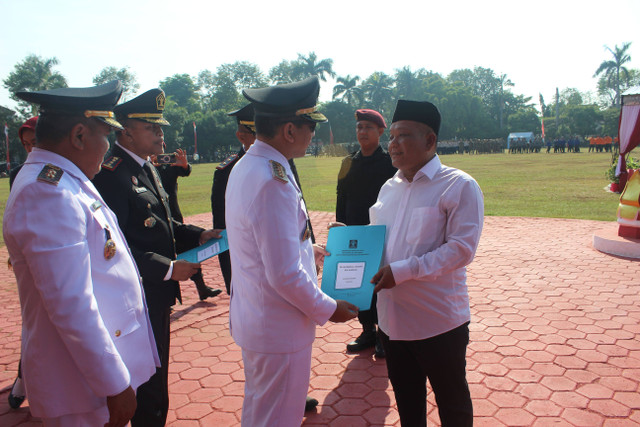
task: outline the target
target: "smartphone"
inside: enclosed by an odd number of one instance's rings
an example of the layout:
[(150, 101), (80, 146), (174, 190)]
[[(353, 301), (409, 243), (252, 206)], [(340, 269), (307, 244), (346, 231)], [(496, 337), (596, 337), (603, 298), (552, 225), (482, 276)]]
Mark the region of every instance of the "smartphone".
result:
[(176, 155), (175, 153), (171, 153), (169, 154), (165, 154), (157, 155), (156, 162), (158, 164), (174, 164), (176, 161)]

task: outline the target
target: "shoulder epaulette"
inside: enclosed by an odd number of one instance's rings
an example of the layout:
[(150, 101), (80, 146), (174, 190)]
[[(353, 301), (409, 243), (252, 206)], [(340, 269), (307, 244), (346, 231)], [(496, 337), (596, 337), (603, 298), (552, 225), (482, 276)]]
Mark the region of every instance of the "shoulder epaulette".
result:
[(238, 156), (238, 154), (232, 154), (215, 168), (219, 170), (220, 170), (225, 168), (235, 160)]
[(51, 164), (46, 164), (38, 175), (37, 180), (40, 181), (49, 183), (57, 186), (64, 172), (61, 168), (58, 167)]
[(271, 166), (272, 176), (275, 179), (280, 181), (284, 183), (288, 183), (289, 181), (285, 168), (279, 163), (273, 160), (269, 160), (270, 166)]
[(107, 160), (103, 162), (102, 167), (104, 169), (106, 169), (111, 171), (115, 170), (118, 165), (122, 162), (122, 159), (116, 156), (112, 156), (107, 159)]

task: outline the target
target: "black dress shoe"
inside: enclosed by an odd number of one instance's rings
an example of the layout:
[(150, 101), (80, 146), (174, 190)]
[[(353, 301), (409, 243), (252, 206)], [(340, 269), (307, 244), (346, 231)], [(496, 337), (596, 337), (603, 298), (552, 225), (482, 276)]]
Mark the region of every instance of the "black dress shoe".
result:
[(355, 340), (347, 345), (347, 351), (350, 352), (356, 353), (375, 346), (376, 342), (376, 333), (375, 328), (374, 330), (362, 332)]
[[(8, 396), (8, 400), (9, 406), (13, 409), (17, 409), (21, 406), (25, 399), (25, 396), (20, 396), (14, 395), (13, 390), (13, 385), (12, 388)], [(16, 378), (15, 382), (14, 380), (14, 385), (15, 387), (15, 383), (19, 380)]]
[(307, 396), (306, 399), (305, 408), (305, 412), (311, 411), (312, 410), (316, 408), (319, 402), (318, 401), (318, 400), (309, 396)]
[(209, 297), (214, 297), (218, 295), (222, 292), (220, 289), (214, 289), (207, 286), (204, 286), (204, 288), (198, 288), (198, 292), (200, 300), (202, 301), (208, 298)]

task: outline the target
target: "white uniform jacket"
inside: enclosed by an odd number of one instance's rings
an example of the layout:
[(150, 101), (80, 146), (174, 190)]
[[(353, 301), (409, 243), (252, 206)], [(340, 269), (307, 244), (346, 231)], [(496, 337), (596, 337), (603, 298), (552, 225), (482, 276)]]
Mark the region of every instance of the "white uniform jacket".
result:
[[(122, 392), (130, 385), (135, 389), (150, 378), (159, 362), (138, 272), (115, 217), (87, 177), (69, 160), (52, 152), (34, 148), (14, 183), (4, 214), (3, 234), (17, 280), (22, 312), (22, 369), (31, 411), (34, 416), (51, 418), (67, 414), (89, 412), (105, 405), (107, 396)], [(110, 259), (104, 254), (108, 233), (116, 246), (115, 255)]]
[[(226, 192), (226, 223), (229, 242), (233, 275), (230, 311), (230, 326), (233, 338), (245, 350), (267, 353), (285, 353), (296, 352), (311, 344), (315, 337), (315, 324), (323, 325), (336, 310), (336, 302), (318, 288), (314, 257), (311, 240), (304, 237), (307, 217), (300, 190), (296, 184), (286, 158), (274, 148), (261, 141), (257, 140), (232, 170)], [(278, 176), (278, 169), (285, 176)]]

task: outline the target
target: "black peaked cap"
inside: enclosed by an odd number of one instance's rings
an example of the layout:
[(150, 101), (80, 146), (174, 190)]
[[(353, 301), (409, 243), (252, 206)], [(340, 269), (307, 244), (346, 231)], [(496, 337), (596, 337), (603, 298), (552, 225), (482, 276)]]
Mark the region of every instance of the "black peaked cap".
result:
[(256, 116), (277, 117), (297, 116), (310, 121), (320, 123), (327, 121), (326, 117), (317, 111), (316, 106), (320, 88), (319, 79), (315, 76), (297, 82), (284, 84), (269, 87), (252, 89), (244, 89), (242, 93), (254, 106)]
[(165, 107), (166, 98), (164, 91), (158, 88), (154, 88), (130, 100), (115, 107), (114, 111), (118, 120), (124, 121), (128, 119), (134, 119), (161, 125), (169, 126), (170, 124), (163, 116), (163, 111)]
[(78, 114), (87, 117), (94, 117), (114, 127), (123, 128), (114, 118), (113, 109), (122, 94), (123, 88), (121, 81), (115, 80), (98, 86), (81, 88), (75, 88), (71, 87), (37, 91), (20, 91), (15, 94), (24, 101), (40, 105), (40, 115), (45, 116), (49, 114)]
[(254, 115), (255, 113), (253, 104), (250, 103), (239, 109), (230, 112), (226, 115), (235, 117), (238, 124), (243, 125), (248, 128), (251, 132), (256, 133), (255, 126)]

